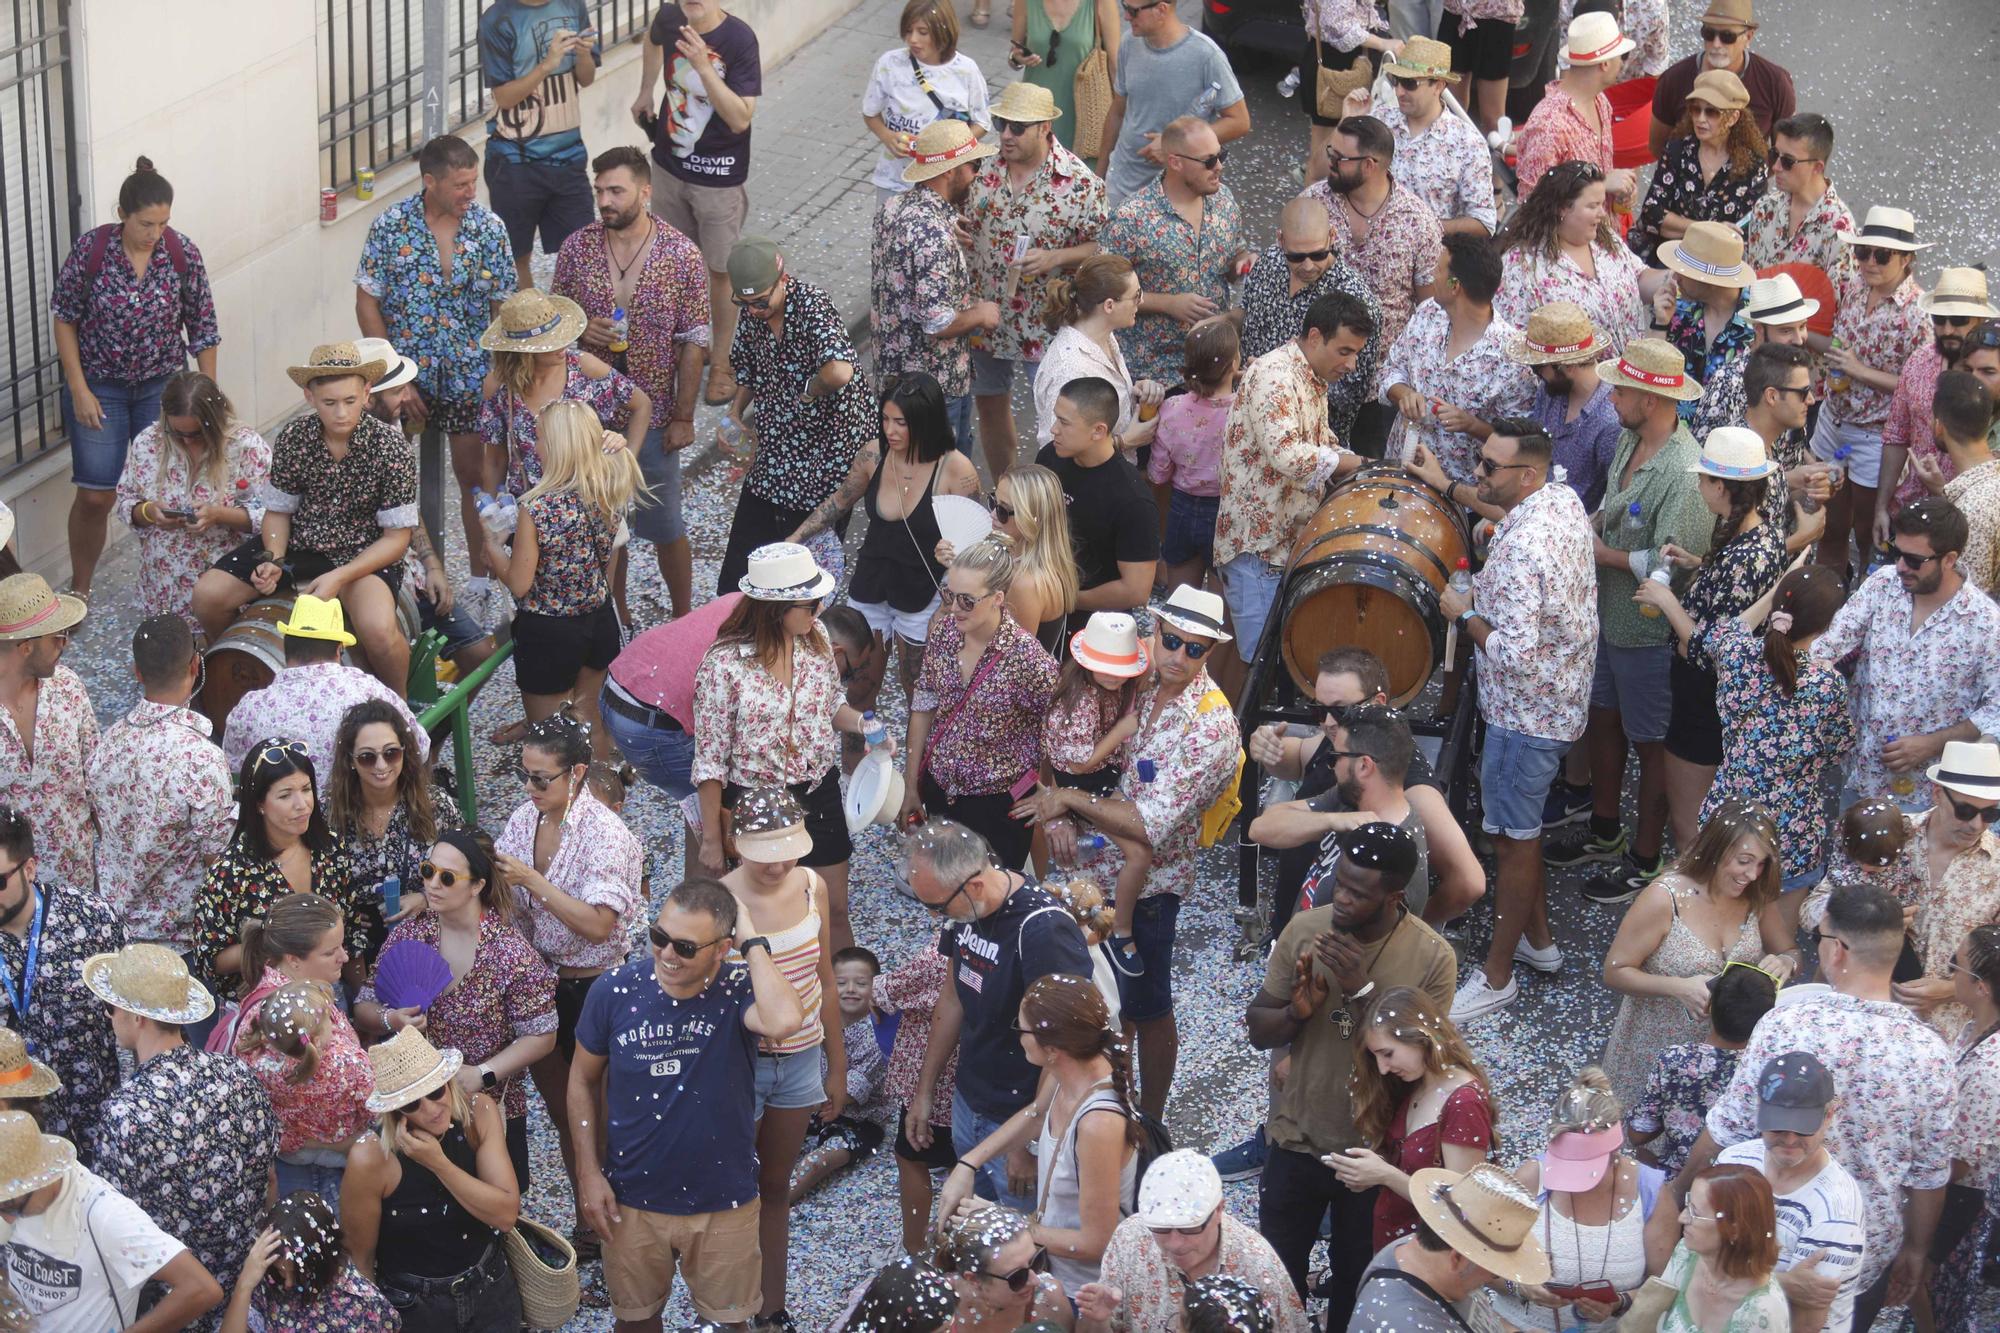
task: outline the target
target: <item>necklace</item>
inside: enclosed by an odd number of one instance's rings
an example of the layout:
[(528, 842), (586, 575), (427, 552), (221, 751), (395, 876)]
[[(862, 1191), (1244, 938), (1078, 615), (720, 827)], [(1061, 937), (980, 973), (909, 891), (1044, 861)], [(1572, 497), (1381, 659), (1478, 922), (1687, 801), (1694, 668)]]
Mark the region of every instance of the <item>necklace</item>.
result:
[(1386, 206), (1393, 193), (1393, 185), (1391, 190), (1385, 193), (1382, 200), (1372, 212), (1364, 212), (1359, 206), (1355, 204), (1351, 195), (1341, 195), (1343, 206), (1358, 217), (1365, 221), (1372, 221)]
[[(1368, 959), (1363, 969), (1364, 979), (1368, 976), (1399, 929), (1407, 915), (1407, 911), (1399, 903), (1396, 922), (1377, 945), (1374, 952)], [(1343, 1042), (1352, 1039), (1356, 1025), (1355, 1018), (1349, 1011), (1344, 996), (1342, 1005), (1329, 1013), (1328, 1019), (1339, 1028)]]
[(621, 265), (618, 261), (610, 231), (605, 232), (605, 244), (607, 261), (614, 270), (614, 285), (622, 286), (631, 269), (650, 248), (654, 230), (654, 224), (648, 215), (644, 238), (636, 248), (630, 259)]

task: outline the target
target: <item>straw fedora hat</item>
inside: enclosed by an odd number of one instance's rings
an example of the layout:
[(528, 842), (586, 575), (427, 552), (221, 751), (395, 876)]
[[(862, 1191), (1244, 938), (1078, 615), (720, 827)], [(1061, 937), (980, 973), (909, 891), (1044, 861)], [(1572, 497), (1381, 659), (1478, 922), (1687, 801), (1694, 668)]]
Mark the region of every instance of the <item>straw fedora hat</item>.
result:
[(1845, 245), (1866, 245), (1909, 252), (1932, 248), (1933, 243), (1917, 242), (1916, 221), (1913, 214), (1903, 209), (1878, 205), (1869, 209), (1859, 231), (1841, 231), (1834, 234)]
[(1574, 303), (1559, 300), (1542, 306), (1531, 312), (1522, 331), (1508, 336), (1504, 346), (1505, 355), (1517, 364), (1528, 366), (1551, 364), (1577, 364), (1597, 361), (1609, 345), (1608, 336), (1594, 325), (1585, 311)]
[(1571, 66), (1589, 66), (1602, 64), (1631, 52), (1636, 48), (1636, 42), (1621, 33), (1616, 18), (1608, 13), (1597, 11), (1580, 15), (1573, 19), (1567, 30), (1564, 57)]
[(286, 373), (300, 388), (308, 387), (313, 380), (351, 375), (360, 376), (371, 385), (382, 378), (389, 364), (381, 357), (365, 358), (352, 340), (314, 346), (306, 364), (288, 367)]
[(1766, 478), (1780, 469), (1778, 463), (1768, 456), (1762, 438), (1753, 431), (1740, 427), (1715, 427), (1704, 441), (1699, 459), (1686, 471), (1726, 480), (1752, 480)]
[(319, 598), (310, 594), (299, 594), (285, 620), (279, 622), (277, 628), (284, 636), (332, 641), (350, 647), (356, 644), (356, 637), (345, 629), (343, 608), (338, 600)]
[(502, 304), (499, 313), (478, 340), (483, 350), (529, 354), (564, 350), (578, 340), (588, 322), (581, 307), (573, 300), (531, 289), (514, 292)]
[(1721, 288), (1742, 290), (1757, 280), (1756, 270), (1744, 261), (1744, 241), (1741, 233), (1726, 223), (1710, 221), (1692, 222), (1682, 237), (1661, 244), (1656, 251), (1657, 256), (1670, 271), (1689, 280)]
[(762, 787), (746, 792), (738, 801), (732, 813), (733, 836), (738, 855), (745, 861), (768, 863), (799, 860), (812, 851), (813, 841), (805, 826), (806, 814), (796, 798), (783, 788)]
[(1731, 71), (1710, 69), (1698, 75), (1685, 99), (1689, 102), (1700, 102), (1721, 110), (1740, 110), (1749, 106), (1750, 97), (1747, 89), (1736, 74)]
[(821, 568), (805, 545), (781, 542), (758, 547), (748, 556), (746, 573), (739, 584), (739, 590), (752, 599), (773, 601), (805, 601), (823, 598), (831, 593), (836, 585), (834, 577)]
[(1137, 677), (1145, 674), (1149, 667), (1149, 658), (1145, 645), (1139, 642), (1136, 623), (1130, 615), (1122, 612), (1096, 612), (1091, 614), (1084, 629), (1073, 635), (1070, 644), (1071, 654), (1085, 669), (1119, 677)]
[(1384, 73), (1410, 78), (1428, 78), (1456, 84), (1460, 77), (1451, 71), (1451, 50), (1448, 45), (1429, 37), (1414, 36), (1406, 40), (1402, 52), (1384, 64)]
[(1758, 279), (1747, 288), (1743, 313), (1752, 323), (1789, 324), (1805, 322), (1821, 309), (1819, 301), (1804, 296), (1793, 276), (1788, 273), (1778, 273), (1770, 277)]
[(992, 118), (1018, 122), (1051, 122), (1061, 117), (1062, 113), (1048, 88), (1022, 80), (1007, 86), (999, 98), (990, 105), (989, 112)]
[(902, 180), (912, 183), (920, 183), (946, 173), (961, 165), (995, 155), (998, 151), (997, 145), (980, 142), (966, 122), (943, 117), (924, 127), (916, 137), (910, 160), (903, 170)]
[(1986, 319), (2000, 318), (2000, 311), (1990, 303), (1987, 276), (1983, 270), (1969, 267), (1948, 267), (1942, 270), (1934, 289), (1918, 298), (1917, 305), (1925, 314)]
[(451, 1081), (463, 1063), (462, 1054), (455, 1048), (435, 1049), (420, 1030), (405, 1026), (392, 1037), (369, 1048), (369, 1056), (373, 1067), (375, 1091), (366, 1099), (366, 1109), (377, 1114), (401, 1109), (443, 1087)]
[(1411, 1181), (1411, 1202), (1425, 1223), (1460, 1254), (1498, 1277), (1515, 1282), (1545, 1282), (1551, 1274), (1550, 1259), (1533, 1233), (1539, 1214), (1537, 1200), (1498, 1166), (1483, 1162), (1464, 1174), (1436, 1168), (1417, 1171)]
[(167, 1024), (194, 1024), (206, 1019), (216, 1009), (213, 997), (199, 981), (191, 977), (181, 955), (161, 944), (131, 944), (113, 953), (93, 954), (82, 965), (82, 979), (97, 998), (119, 1009)]
[(1234, 636), (1224, 631), (1225, 602), (1221, 596), (1183, 583), (1175, 588), (1165, 603), (1154, 612), (1157, 618), (1185, 632), (1220, 642), (1230, 641)]
[(1933, 783), (1964, 795), (1980, 798), (2000, 798), (2000, 747), (1988, 742), (1949, 741), (1938, 761), (1927, 770), (1926, 775)]
[(62, 1087), (60, 1078), (51, 1067), (28, 1054), (23, 1037), (11, 1028), (0, 1028), (0, 1099), (11, 1100), (31, 1099), (49, 1095)]
[(371, 384), (370, 393), (378, 393), (402, 386), (414, 380), (420, 369), (413, 359), (401, 355), (386, 338), (363, 337), (354, 343), (358, 353), (364, 360), (382, 359), (388, 366), (386, 373)]
[(1702, 386), (1688, 376), (1683, 353), (1662, 338), (1640, 338), (1628, 343), (1622, 355), (1599, 363), (1598, 372), (1601, 380), (1609, 384), (1641, 390), (1679, 401), (1695, 401), (1703, 395)]
[(71, 1141), (60, 1136), (42, 1133), (33, 1117), (22, 1111), (0, 1112), (0, 1199), (19, 1199), (59, 1180), (76, 1161), (76, 1150)]
[(20, 573), (0, 580), (0, 642), (16, 642), (60, 632), (72, 628), (84, 619), (87, 609), (84, 601), (71, 595), (54, 593), (40, 574)]

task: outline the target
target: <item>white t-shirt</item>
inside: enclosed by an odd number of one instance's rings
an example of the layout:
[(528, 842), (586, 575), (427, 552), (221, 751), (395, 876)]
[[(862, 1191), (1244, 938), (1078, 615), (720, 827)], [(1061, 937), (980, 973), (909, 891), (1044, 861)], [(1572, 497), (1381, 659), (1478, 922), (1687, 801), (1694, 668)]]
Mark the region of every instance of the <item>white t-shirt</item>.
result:
[[(1853, 1176), (1830, 1156), (1820, 1173), (1794, 1192), (1775, 1196), (1780, 1247), (1779, 1271), (1788, 1270), (1817, 1251), (1825, 1252), (1819, 1266), (1820, 1273), (1845, 1276), (1824, 1325), (1824, 1333), (1850, 1333), (1865, 1255), (1862, 1191)], [(1721, 1151), (1717, 1163), (1744, 1165), (1763, 1172), (1766, 1149), (1761, 1138), (1751, 1138)]]
[[(939, 118), (938, 107), (918, 83), (908, 48), (899, 47), (883, 54), (877, 61), (863, 97), (863, 116), (880, 116), (891, 132), (914, 135)], [(969, 120), (990, 134), (991, 126), (986, 82), (976, 63), (961, 51), (944, 65), (920, 65), (925, 80), (949, 113)], [(908, 158), (891, 155), (885, 146), (871, 179), (877, 187), (899, 193), (912, 187), (901, 177)]]
[(45, 1213), (20, 1218), (6, 1238), (5, 1259), (13, 1292), (36, 1317), (38, 1327), (88, 1333), (122, 1328), (137, 1319), (140, 1290), (144, 1283), (186, 1248), (160, 1229), (139, 1206), (82, 1166), (72, 1166), (68, 1184)]

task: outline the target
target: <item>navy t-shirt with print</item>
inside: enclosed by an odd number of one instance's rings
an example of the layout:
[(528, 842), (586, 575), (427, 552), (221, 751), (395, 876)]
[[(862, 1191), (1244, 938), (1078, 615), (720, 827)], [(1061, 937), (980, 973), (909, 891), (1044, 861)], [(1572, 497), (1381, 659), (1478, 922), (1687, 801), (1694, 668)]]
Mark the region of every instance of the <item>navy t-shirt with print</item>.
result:
[(991, 916), (959, 923), (939, 942), (939, 951), (951, 962), (953, 982), (962, 1008), (957, 1085), (969, 1106), (985, 1118), (1000, 1119), (1016, 1112), (1034, 1097), (1040, 1073), (1027, 1059), (1013, 1029), (1026, 987), (1043, 975), (1059, 973), (1088, 978), (1093, 974), (1089, 953), (1076, 921), (1054, 896), (1031, 881), (1025, 881)]
[[(575, 72), (574, 56), (566, 58), (526, 99), (505, 111), (497, 111), (487, 122), (489, 151), (516, 162), (583, 164), (587, 155), (580, 130), (580, 87)], [(479, 19), (479, 40), (482, 76), (489, 90), (522, 77), (541, 63), (559, 30), (580, 35), (596, 26), (581, 0), (549, 0), (537, 5), (514, 0), (497, 0)], [(593, 60), (601, 60), (601, 42), (592, 43)]]
[(699, 995), (678, 1001), (662, 990), (649, 957), (614, 969), (591, 988), (577, 1025), (576, 1040), (584, 1050), (607, 1058), (608, 1148), (604, 1170), (619, 1204), (678, 1217), (733, 1209), (758, 1197), (754, 1140), (754, 1087), (757, 1038), (742, 1022), (755, 999), (746, 965), (729, 962)]
[[(692, 184), (713, 187), (741, 186), (747, 180), (751, 130), (733, 131), (715, 110), (698, 73), (676, 47), (687, 20), (676, 3), (662, 4), (649, 30), (648, 40), (660, 46), (665, 58), (666, 85), (653, 152), (654, 160), (672, 176)], [(740, 97), (753, 98), (761, 95), (761, 53), (754, 28), (731, 14), (703, 38), (725, 86)]]

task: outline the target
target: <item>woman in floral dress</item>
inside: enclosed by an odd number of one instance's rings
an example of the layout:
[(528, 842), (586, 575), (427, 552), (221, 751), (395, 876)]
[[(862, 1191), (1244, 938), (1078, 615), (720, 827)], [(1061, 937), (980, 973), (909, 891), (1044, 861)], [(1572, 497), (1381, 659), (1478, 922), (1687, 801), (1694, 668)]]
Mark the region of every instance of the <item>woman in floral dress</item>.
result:
[(1651, 186), (1627, 239), (1632, 249), (1648, 266), (1661, 266), (1655, 253), (1662, 242), (1681, 238), (1691, 223), (1705, 221), (1738, 224), (1759, 200), (1768, 182), (1767, 147), (1755, 119), (1748, 111), (1749, 93), (1738, 78), (1728, 71), (1707, 70), (1697, 78), (1654, 173)]
[(1553, 301), (1569, 301), (1579, 306), (1607, 335), (1615, 352), (1642, 331), (1653, 291), (1664, 277), (1646, 270), (1618, 236), (1609, 221), (1604, 173), (1589, 162), (1564, 162), (1547, 172), (1504, 233), (1503, 282), (1493, 304), (1497, 316), (1516, 327), (1524, 327), (1531, 312)]
[(619, 428), (627, 439), (643, 440), (650, 423), (651, 405), (648, 396), (634, 382), (594, 355), (579, 351), (575, 345), (587, 322), (580, 305), (530, 288), (508, 297), (480, 344), (494, 355), (482, 387), (478, 430), (485, 447), (485, 480), (496, 493), (503, 487), (518, 498), (541, 481), (542, 463), (538, 448), (538, 424), (544, 409), (558, 401), (577, 400), (590, 407), (607, 429)]
[(338, 727), (333, 770), (328, 776), (327, 809), (329, 826), (345, 841), (354, 866), (358, 893), (382, 897), (382, 885), (391, 878), (399, 881), (400, 907), (391, 919), (385, 911), (383, 927), (373, 933), (367, 959), (371, 964), (388, 926), (422, 909), (420, 865), (440, 827), (455, 827), (461, 823), (455, 804), (435, 802), (416, 738), (402, 712), (383, 700), (367, 700), (349, 709)]
[(139, 545), (138, 603), (141, 614), (179, 613), (198, 625), (190, 612), (194, 586), (203, 571), (260, 527), (263, 511), (262, 495), (271, 464), (271, 447), (257, 432), (235, 421), (232, 405), (213, 380), (199, 372), (183, 370), (169, 377), (162, 390), (160, 417), (134, 438), (117, 482), (115, 508), (119, 521), (133, 530)]

